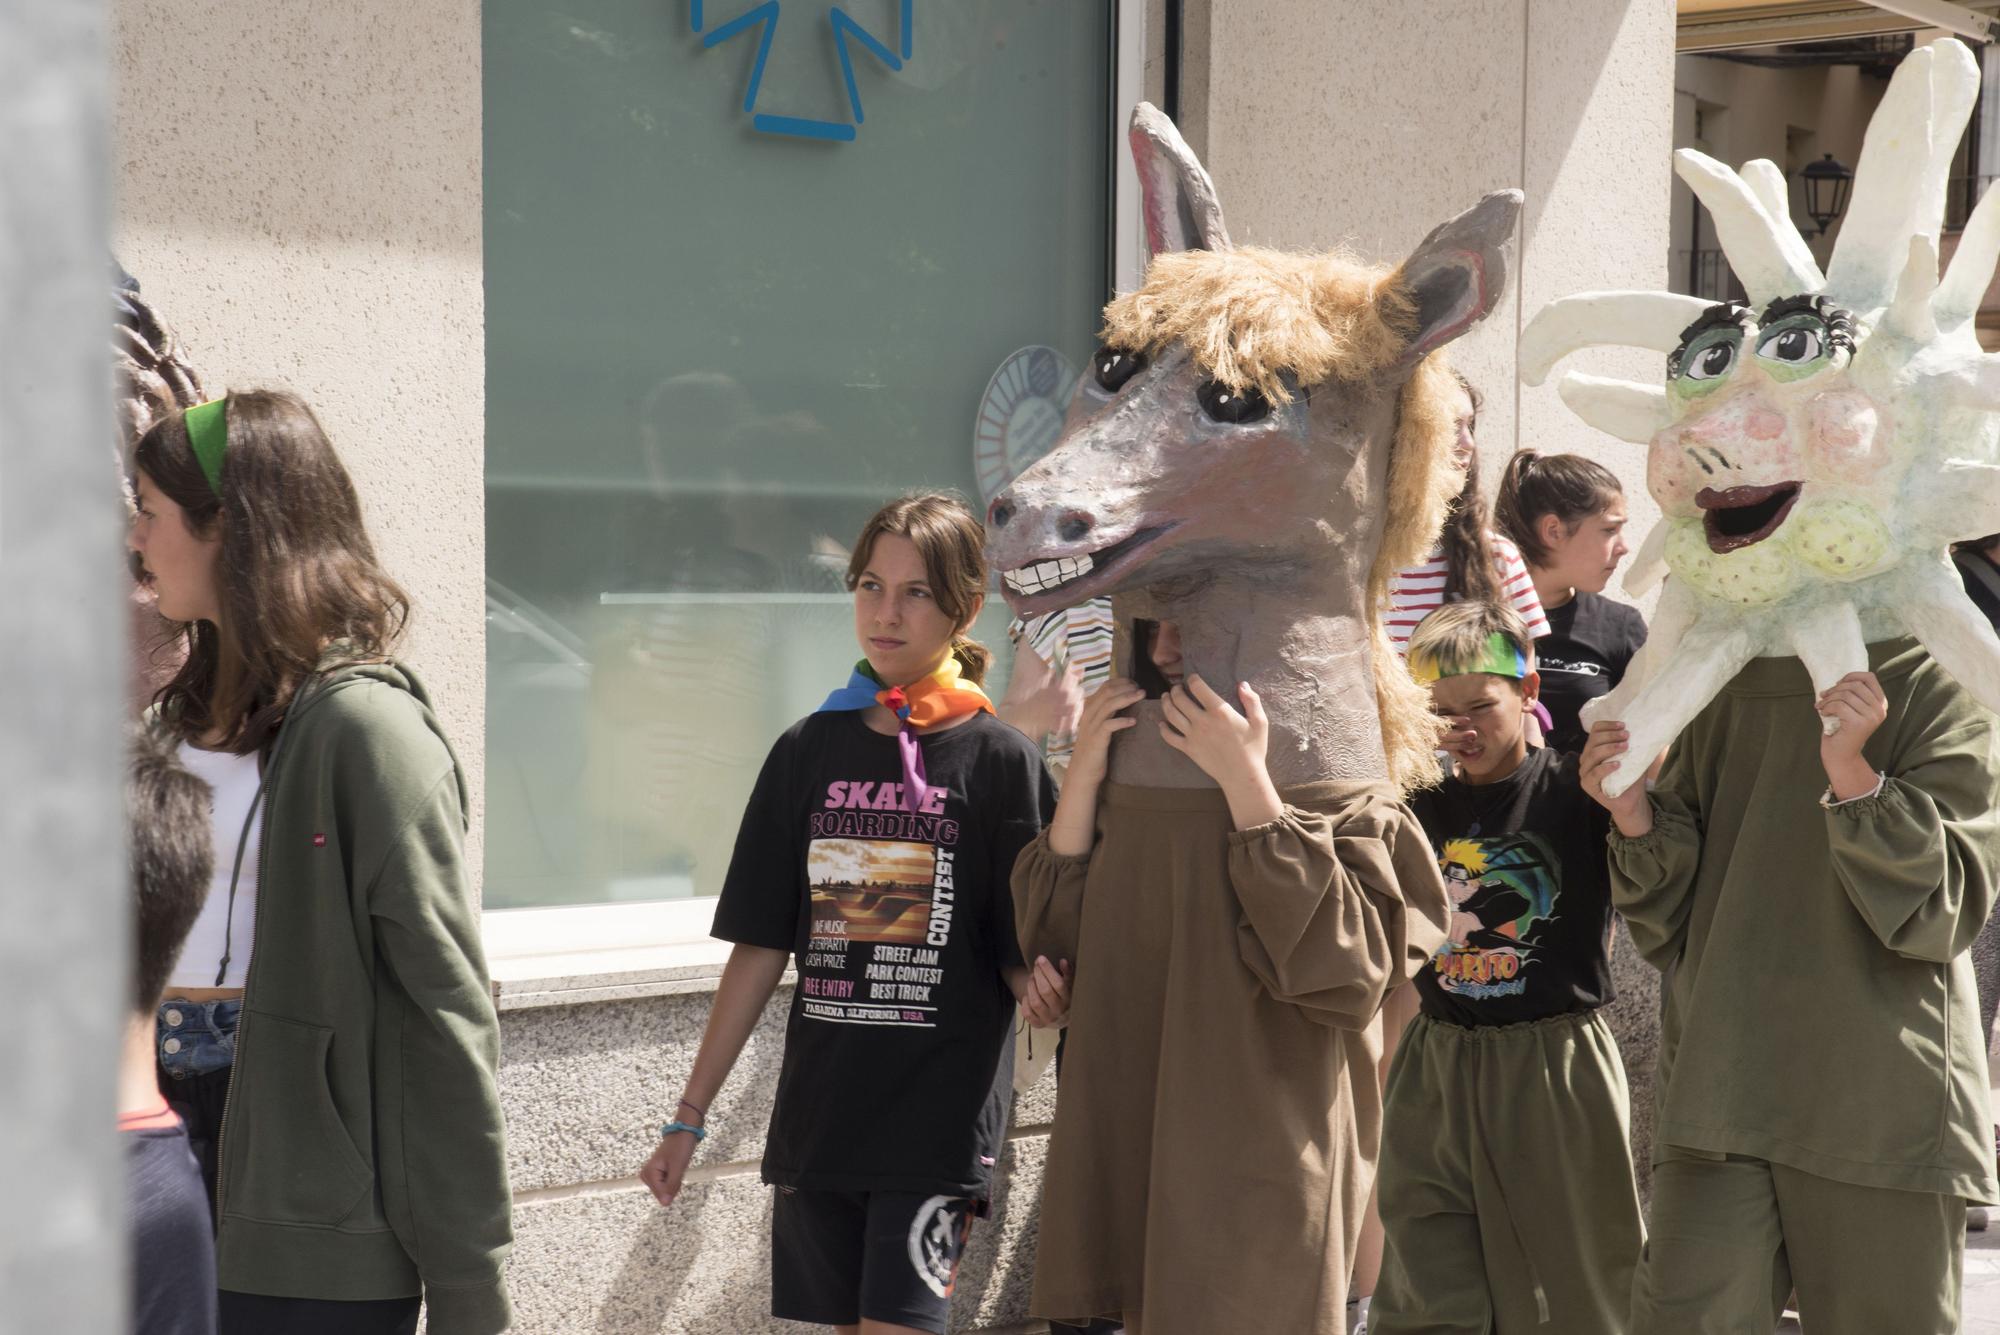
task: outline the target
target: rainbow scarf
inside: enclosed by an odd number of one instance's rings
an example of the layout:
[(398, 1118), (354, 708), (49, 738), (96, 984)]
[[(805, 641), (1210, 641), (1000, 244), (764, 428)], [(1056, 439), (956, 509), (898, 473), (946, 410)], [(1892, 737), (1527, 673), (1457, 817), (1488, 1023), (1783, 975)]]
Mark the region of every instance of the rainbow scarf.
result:
[(907, 686), (885, 687), (865, 660), (858, 662), (846, 685), (830, 694), (817, 712), (861, 711), (877, 704), (890, 708), (901, 722), (897, 736), (903, 771), (903, 806), (912, 813), (919, 811), (928, 791), (925, 766), (917, 729), (935, 726), (954, 718), (981, 711), (994, 712), (990, 699), (977, 684), (962, 680), (958, 659), (949, 656), (938, 670)]

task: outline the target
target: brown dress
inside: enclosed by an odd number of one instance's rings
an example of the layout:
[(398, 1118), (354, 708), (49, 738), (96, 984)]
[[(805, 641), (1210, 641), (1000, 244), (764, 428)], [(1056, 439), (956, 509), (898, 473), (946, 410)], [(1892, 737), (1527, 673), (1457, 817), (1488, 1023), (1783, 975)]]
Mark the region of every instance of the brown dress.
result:
[(1407, 808), (1385, 785), (1328, 781), (1286, 790), (1281, 820), (1236, 833), (1220, 790), (1104, 786), (1090, 856), (1056, 856), (1043, 838), (1022, 853), (1012, 883), (1023, 953), (1076, 962), (1070, 1022), (1046, 1173), (1032, 1313), (1053, 1320), (1117, 1317), (1151, 1335), (1342, 1335), (1346, 1288), (1380, 1139), (1381, 1101), (1375, 1075), (1379, 1038), (1367, 1031), (1388, 990), (1427, 960), (1443, 941), (1448, 901), (1428, 842)]

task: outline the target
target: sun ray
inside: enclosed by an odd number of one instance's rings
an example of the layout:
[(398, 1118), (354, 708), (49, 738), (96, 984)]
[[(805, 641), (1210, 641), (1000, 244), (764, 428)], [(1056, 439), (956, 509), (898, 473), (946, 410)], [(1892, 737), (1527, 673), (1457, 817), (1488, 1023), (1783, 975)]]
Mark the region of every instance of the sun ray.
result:
[(1663, 520), (1655, 524), (1633, 556), (1623, 579), (1623, 588), (1635, 598), (1644, 598), (1665, 578), (1668, 569), (1665, 556), (1671, 525)]
[(1628, 730), (1628, 750), (1619, 757), (1604, 785), (1607, 794), (1619, 796), (1642, 777), (1646, 769), (1708, 702), (1765, 647), (1762, 638), (1747, 622), (1712, 624), (1697, 617), (1653, 670), (1641, 690), (1628, 701), (1621, 714)]
[(1871, 121), (1855, 176), (1851, 201), (1827, 271), (1826, 292), (1859, 312), (1888, 306), (1913, 234), (1938, 234), (1950, 155), (1978, 94), (1979, 66), (1962, 43), (1941, 40), (1913, 51), (1899, 66)]
[[(1807, 668), (1816, 691), (1825, 691), (1849, 673), (1867, 670), (1869, 659), (1858, 612), (1850, 602), (1841, 599), (1828, 601), (1801, 613), (1789, 629), (1790, 646)], [(1829, 734), (1837, 730), (1838, 720), (1822, 719), (1823, 731)]]
[(1675, 152), (1675, 169), (1711, 214), (1717, 237), (1752, 301), (1759, 305), (1780, 297), (1819, 290), (1825, 280), (1804, 241), (1786, 218), (1782, 224), (1772, 217), (1749, 184), (1721, 162), (1690, 148)]
[[(1737, 173), (1750, 188), (1769, 215), (1777, 225), (1788, 229), (1791, 235), (1798, 238), (1798, 244), (1805, 247), (1805, 239), (1791, 219), (1787, 182), (1783, 172), (1770, 159), (1754, 159), (1742, 165)], [(1813, 271), (1818, 272), (1816, 260)]]
[(1670, 420), (1665, 391), (1659, 387), (1589, 375), (1581, 372), (1569, 372), (1557, 383), (1558, 394), (1573, 413), (1587, 424), (1628, 443), (1645, 444)]
[(1910, 630), (1945, 670), (1986, 707), (2000, 713), (2000, 639), (1991, 623), (1966, 597), (1955, 569), (1943, 561), (1928, 563), (1908, 573), (1908, 597), (1901, 610)]
[(1935, 239), (1919, 234), (1911, 237), (1907, 249), (1907, 261), (1897, 284), (1896, 295), (1884, 318), (1886, 327), (1906, 338), (1926, 344), (1938, 338), (1939, 330), (1932, 307), (1932, 299), (1938, 285), (1938, 256)]
[(1714, 304), (1697, 297), (1656, 291), (1605, 291), (1581, 293), (1551, 302), (1532, 319), (1521, 334), (1517, 351), (1524, 384), (1541, 385), (1555, 364), (1570, 353), (1593, 346), (1626, 346), (1670, 353), (1678, 346), (1681, 332)]
[(2000, 263), (2000, 187), (1988, 187), (1960, 234), (1958, 245), (1932, 304), (1938, 325), (1947, 331), (1963, 325), (1976, 314), (1992, 282), (1996, 263)]
[(1649, 626), (1646, 641), (1628, 665), (1624, 676), (1611, 691), (1583, 705), (1581, 717), (1586, 726), (1600, 719), (1622, 718), (1627, 704), (1655, 678), (1661, 664), (1672, 659), (1680, 643), (1697, 619), (1699, 606), (1680, 582), (1669, 582), (1664, 589)]

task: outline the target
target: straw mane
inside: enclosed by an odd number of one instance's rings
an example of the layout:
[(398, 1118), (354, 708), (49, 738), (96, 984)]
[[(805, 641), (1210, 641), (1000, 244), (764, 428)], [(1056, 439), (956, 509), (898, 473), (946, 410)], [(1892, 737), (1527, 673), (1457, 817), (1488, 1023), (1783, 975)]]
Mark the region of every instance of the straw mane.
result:
[(1428, 691), (1414, 681), (1389, 638), (1382, 616), (1393, 574), (1428, 560), (1452, 501), (1464, 483), (1454, 452), (1458, 381), (1441, 353), (1433, 353), (1421, 362), (1400, 390), (1396, 431), (1390, 451), (1384, 530), (1369, 575), (1367, 605), (1380, 724), (1390, 779), (1405, 792), (1435, 785), (1442, 777), (1436, 754), (1437, 729)]
[[(1290, 403), (1294, 386), (1308, 390), (1331, 381), (1356, 386), (1401, 361), (1417, 318), (1414, 304), (1398, 282), (1396, 270), (1364, 264), (1346, 253), (1296, 254), (1244, 247), (1162, 253), (1151, 261), (1143, 287), (1115, 299), (1106, 309), (1101, 337), (1105, 343), (1155, 355), (1171, 343), (1183, 344), (1206, 374), (1237, 390), (1253, 386), (1274, 403)], [(1427, 560), (1462, 478), (1453, 454), (1457, 383), (1440, 353), (1421, 361), (1400, 389), (1388, 468), (1383, 532), (1368, 578), (1366, 602), (1382, 739), (1391, 781), (1405, 791), (1436, 783), (1435, 728), (1427, 693), (1412, 680), (1389, 640), (1381, 615), (1393, 573)]]
[(1105, 311), (1103, 341), (1152, 355), (1171, 343), (1182, 343), (1208, 374), (1236, 391), (1253, 386), (1274, 403), (1290, 403), (1293, 394), (1284, 377), (1288, 371), (1297, 385), (1359, 381), (1393, 364), (1402, 354), (1416, 317), (1414, 305), (1397, 289), (1388, 286), (1394, 271), (1362, 263), (1346, 253), (1292, 254), (1252, 246), (1220, 251), (1198, 250), (1162, 253), (1151, 260), (1143, 287), (1115, 298)]

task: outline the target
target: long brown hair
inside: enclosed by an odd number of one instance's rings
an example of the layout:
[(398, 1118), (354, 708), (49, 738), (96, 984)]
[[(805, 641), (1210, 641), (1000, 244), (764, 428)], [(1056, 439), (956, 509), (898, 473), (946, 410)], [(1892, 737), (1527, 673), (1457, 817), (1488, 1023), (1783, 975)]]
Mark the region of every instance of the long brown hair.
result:
[[(854, 546), (845, 580), (848, 591), (854, 591), (870, 560), (876, 540), (885, 534), (905, 537), (918, 549), (936, 605), (960, 628), (970, 624), (976, 603), (988, 584), (984, 527), (959, 497), (947, 493), (908, 494), (886, 503), (866, 522)], [(965, 678), (976, 684), (982, 683), (993, 658), (990, 650), (960, 632), (954, 635), (951, 648)]]
[(380, 566), (363, 523), (357, 492), (314, 413), (299, 397), (280, 391), (245, 391), (228, 395), (221, 496), (211, 489), (190, 444), (181, 412), (173, 412), (147, 431), (133, 451), (133, 466), (182, 509), (184, 520), (196, 537), (221, 533), (215, 580), (223, 627), (197, 621), (179, 627), (188, 650), (184, 666), (154, 697), (166, 722), (184, 739), (216, 733), (221, 749), (245, 755), (272, 740), (292, 700), (332, 648), (343, 663), (385, 660), (409, 620), (409, 598)]
[(1617, 476), (1592, 460), (1573, 454), (1540, 455), (1524, 448), (1509, 459), (1493, 508), (1497, 526), (1518, 546), (1530, 567), (1546, 567), (1553, 556), (1536, 531), (1541, 516), (1554, 514), (1567, 532), (1573, 532), (1579, 523), (1602, 512), (1624, 496)]
[(1480, 488), (1476, 446), (1477, 417), (1483, 405), (1483, 398), (1464, 375), (1454, 371), (1454, 377), (1472, 405), (1472, 430), (1475, 434), (1474, 454), (1467, 462), (1464, 485), (1452, 502), (1439, 538), (1446, 569), (1444, 601), (1468, 600), (1485, 602), (1500, 601), (1500, 585), (1495, 571), (1488, 510)]

